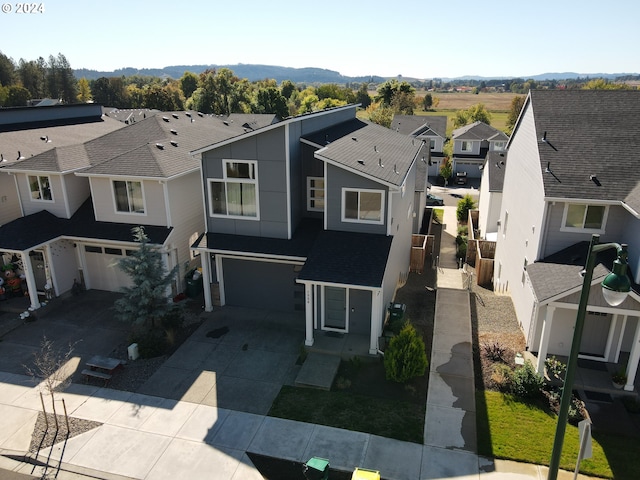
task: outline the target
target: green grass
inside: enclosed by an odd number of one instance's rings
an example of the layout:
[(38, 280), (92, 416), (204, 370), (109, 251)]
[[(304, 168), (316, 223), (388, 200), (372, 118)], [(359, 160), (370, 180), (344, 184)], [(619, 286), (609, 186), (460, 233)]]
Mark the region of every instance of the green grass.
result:
[(269, 416), (341, 428), (422, 444), (425, 413), (425, 405), (376, 398), (339, 391), (329, 391), (283, 386), (270, 411)]
[[(557, 418), (542, 404), (528, 404), (514, 400), (511, 396), (491, 391), (478, 391), (476, 395), (477, 415), (478, 453), (485, 456), (537, 464), (548, 465), (552, 450)], [(595, 433), (592, 444), (593, 458), (583, 460), (580, 467), (582, 474), (608, 478), (623, 479), (637, 478), (637, 473), (640, 469), (640, 439)], [(560, 468), (573, 471), (579, 450), (578, 429), (571, 425), (567, 426)]]

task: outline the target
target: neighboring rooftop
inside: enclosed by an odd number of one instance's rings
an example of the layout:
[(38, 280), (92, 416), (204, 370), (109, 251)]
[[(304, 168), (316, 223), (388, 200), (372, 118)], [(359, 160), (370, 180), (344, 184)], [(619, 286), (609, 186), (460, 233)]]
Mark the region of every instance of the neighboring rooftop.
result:
[(445, 116), (402, 115), (395, 115), (390, 127), (391, 129), (400, 133), (412, 136), (438, 136), (446, 139), (447, 117)]
[[(529, 100), (533, 112), (545, 194), (549, 198), (569, 198), (624, 202), (635, 212), (640, 213), (640, 116), (640, 90), (577, 90), (563, 91), (531, 90)], [(553, 175), (544, 173), (548, 166)]]
[(452, 136), (452, 140), (489, 141), (508, 141), (509, 137), (501, 131), (485, 123), (478, 121), (473, 123), (459, 128), (453, 131)]

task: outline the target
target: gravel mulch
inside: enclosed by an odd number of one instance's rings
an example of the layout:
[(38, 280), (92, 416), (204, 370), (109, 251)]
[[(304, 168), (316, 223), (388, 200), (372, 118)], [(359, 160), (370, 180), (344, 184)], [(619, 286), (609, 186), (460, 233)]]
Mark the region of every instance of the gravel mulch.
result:
[(29, 452), (35, 453), (42, 449), (46, 448), (63, 441), (67, 438), (71, 438), (96, 428), (102, 425), (102, 423), (88, 420), (71, 417), (68, 418), (68, 427), (64, 415), (57, 415), (59, 429), (56, 430), (55, 417), (52, 413), (47, 413), (48, 426), (43, 413), (39, 412), (30, 443)]

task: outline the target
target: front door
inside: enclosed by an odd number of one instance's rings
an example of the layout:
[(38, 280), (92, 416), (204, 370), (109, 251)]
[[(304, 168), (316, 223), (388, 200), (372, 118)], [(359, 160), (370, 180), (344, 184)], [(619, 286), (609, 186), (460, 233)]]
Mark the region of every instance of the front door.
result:
[(44, 259), (44, 255), (42, 251), (31, 251), (29, 254), (30, 259), (35, 281), (37, 291), (41, 293), (45, 291), (45, 286), (47, 282), (45, 262)]
[(609, 332), (611, 324), (611, 316), (605, 313), (591, 312), (587, 312), (585, 319), (584, 328), (580, 345), (580, 354), (596, 357), (604, 357), (609, 336)]
[(328, 287), (324, 287), (324, 314), (323, 329), (335, 330), (338, 331), (346, 331), (347, 327), (346, 308), (346, 288)]

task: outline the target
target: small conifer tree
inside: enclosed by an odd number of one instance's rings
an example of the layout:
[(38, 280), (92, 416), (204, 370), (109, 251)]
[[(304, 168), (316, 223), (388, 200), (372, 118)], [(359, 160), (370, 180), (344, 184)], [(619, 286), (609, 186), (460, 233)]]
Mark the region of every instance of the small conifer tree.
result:
[(132, 252), (132, 254), (120, 260), (118, 265), (120, 269), (129, 275), (132, 281), (132, 286), (122, 287), (121, 291), (124, 295), (115, 302), (114, 306), (119, 319), (133, 325), (142, 325), (148, 327), (154, 327), (157, 321), (166, 315), (173, 308), (170, 300), (169, 287), (177, 272), (178, 266), (176, 266), (167, 274), (161, 252), (156, 248), (151, 246), (142, 226), (132, 228), (134, 240), (140, 243), (139, 249)]
[(428, 365), (424, 342), (411, 323), (407, 320), (398, 335), (392, 338), (384, 354), (384, 362), (386, 378), (395, 382), (404, 383), (413, 378), (424, 374)]

